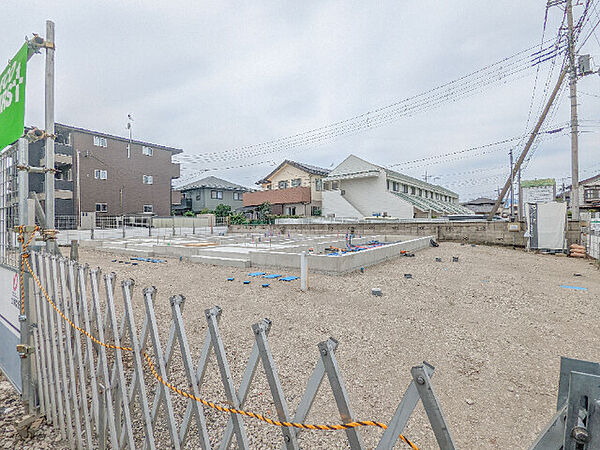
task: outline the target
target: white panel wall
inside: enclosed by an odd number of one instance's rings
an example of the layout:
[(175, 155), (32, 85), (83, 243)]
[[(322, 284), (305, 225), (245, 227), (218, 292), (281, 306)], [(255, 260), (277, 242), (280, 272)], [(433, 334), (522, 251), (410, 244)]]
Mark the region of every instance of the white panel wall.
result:
[(341, 194), (339, 190), (333, 191), (322, 191), (322, 216), (335, 215), (335, 217), (354, 218), (362, 218), (363, 216), (360, 211), (354, 208)]
[(385, 172), (381, 171), (379, 176), (373, 177), (341, 180), (340, 185), (340, 189), (345, 190), (345, 199), (361, 212), (362, 216), (371, 216), (376, 213), (380, 213), (387, 212), (388, 216), (400, 218), (413, 218), (413, 206), (395, 195), (387, 191), (387, 186)]

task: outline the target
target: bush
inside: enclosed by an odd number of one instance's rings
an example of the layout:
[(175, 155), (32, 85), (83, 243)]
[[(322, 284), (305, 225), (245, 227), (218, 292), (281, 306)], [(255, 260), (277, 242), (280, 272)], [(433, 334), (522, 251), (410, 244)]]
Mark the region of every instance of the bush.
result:
[(230, 216), (230, 224), (235, 225), (241, 225), (249, 223), (247, 219), (243, 214), (239, 213), (238, 214), (234, 214)]
[(231, 206), (223, 204), (219, 204), (215, 209), (214, 214), (218, 217), (226, 217), (230, 215), (231, 215)]
[(183, 216), (188, 217), (193, 217), (196, 215), (191, 211), (187, 211), (183, 213)]

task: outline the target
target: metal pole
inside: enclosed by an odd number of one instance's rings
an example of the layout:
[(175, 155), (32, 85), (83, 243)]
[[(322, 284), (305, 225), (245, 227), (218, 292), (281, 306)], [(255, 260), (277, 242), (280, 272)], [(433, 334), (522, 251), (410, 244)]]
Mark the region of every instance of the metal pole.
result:
[[(32, 357), (29, 357), (26, 350), (21, 356), (21, 380), (23, 400), (25, 408), (27, 412), (35, 405), (33, 401), (37, 396), (33, 387), (31, 374), (32, 364), (31, 366)], [(31, 335), (30, 331), (31, 317), (29, 309), (29, 278), (26, 271), (21, 281), (24, 291), (23, 300), (23, 312), (19, 315), (20, 327), (20, 344), (25, 346), (26, 349), (31, 347)], [(19, 225), (28, 226), (28, 205), (27, 205), (29, 186), (29, 173), (25, 170), (18, 170), (18, 215)], [(28, 166), (28, 142), (22, 138), (18, 140), (17, 160), (19, 165)], [(23, 255), (19, 255), (19, 262), (22, 266)], [(27, 240), (29, 233), (25, 232), (24, 239)]]
[(76, 158), (77, 172), (76, 177), (77, 189), (76, 193), (77, 197), (77, 202), (78, 220), (77, 218), (78, 228), (82, 227), (81, 226), (81, 195), (80, 172), (80, 152), (78, 149), (76, 152)]
[(308, 287), (308, 274), (307, 255), (305, 250), (301, 254), (301, 289), (303, 292), (307, 291)]
[(571, 105), (571, 153), (572, 177), (571, 200), (571, 205), (572, 219), (579, 221), (580, 217), (579, 204), (578, 143), (578, 128), (577, 105), (577, 91), (576, 87), (577, 77), (577, 73), (575, 65), (575, 55), (573, 27), (572, 0), (567, 0), (566, 8), (568, 29), (568, 41), (569, 61), (570, 81), (569, 81)]
[[(54, 59), (55, 25), (52, 21), (46, 20), (46, 51), (45, 74), (45, 130), (47, 134), (45, 141), (45, 155), (46, 167), (49, 171), (45, 172), (45, 199), (46, 229), (54, 229), (55, 225), (55, 184), (54, 180), (55, 152), (55, 146), (54, 135), (55, 131), (54, 120)], [(53, 240), (47, 240), (47, 247), (49, 251), (54, 252), (54, 244)]]
[(124, 186), (122, 186), (120, 190), (120, 196), (121, 210), (122, 230), (122, 237), (125, 238), (126, 231), (125, 227), (124, 212), (124, 206), (123, 202)]
[(556, 85), (538, 121), (527, 142), (523, 151), (519, 157), (511, 174), (501, 191), (495, 204), (488, 216), (488, 220), (492, 220), (503, 200), (510, 186), (512, 177), (514, 177), (514, 173), (518, 171), (537, 135), (560, 89), (568, 70), (567, 65), (562, 70)]
[(523, 203), (522, 198), (521, 177), (521, 168), (519, 168), (518, 175), (518, 220), (522, 222), (523, 216)]
[(513, 150), (511, 149), (509, 153), (510, 157), (510, 171), (511, 175), (510, 194), (510, 221), (512, 222), (514, 219), (514, 181), (513, 160)]

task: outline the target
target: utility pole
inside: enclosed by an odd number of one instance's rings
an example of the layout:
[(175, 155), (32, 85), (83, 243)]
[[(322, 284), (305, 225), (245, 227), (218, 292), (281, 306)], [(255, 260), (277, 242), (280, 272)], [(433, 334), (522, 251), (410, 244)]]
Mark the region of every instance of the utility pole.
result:
[(514, 172), (519, 169), (534, 141), (558, 93), (567, 73), (568, 67), (565, 67), (561, 72), (556, 85), (547, 102), (543, 111), (527, 142), (523, 151), (517, 160), (510, 177), (509, 177), (502, 190), (493, 208), (488, 216), (488, 220), (492, 220), (503, 200), (510, 186), (512, 177), (514, 177)]
[(522, 221), (523, 217), (523, 201), (522, 197), (521, 178), (521, 168), (519, 168), (518, 173), (518, 218), (519, 222)]
[(428, 177), (427, 170), (425, 170), (424, 179), (425, 182), (428, 182)]
[[(55, 147), (54, 100), (55, 96), (54, 87), (54, 83), (55, 71), (54, 67), (55, 39), (55, 25), (52, 21), (46, 20), (46, 37), (45, 84), (45, 130), (46, 134), (45, 145), (45, 164), (46, 168), (45, 179), (45, 209), (46, 221), (45, 228), (48, 230), (54, 230), (55, 226), (55, 176), (54, 172), (55, 166)], [(54, 254), (55, 248), (55, 242), (53, 238), (47, 241), (47, 249)]]
[(575, 57), (573, 21), (572, 0), (567, 0), (566, 6), (566, 10), (568, 30), (568, 41), (570, 81), (571, 117), (571, 154), (572, 176), (571, 199), (571, 204), (572, 220), (580, 221), (579, 209), (579, 187), (578, 164), (578, 128), (577, 105), (577, 90), (576, 86), (577, 78), (577, 72), (575, 64)]
[(513, 160), (513, 150), (511, 149), (509, 153), (510, 157), (510, 172), (511, 176), (510, 195), (510, 218), (511, 222), (514, 221), (514, 181)]

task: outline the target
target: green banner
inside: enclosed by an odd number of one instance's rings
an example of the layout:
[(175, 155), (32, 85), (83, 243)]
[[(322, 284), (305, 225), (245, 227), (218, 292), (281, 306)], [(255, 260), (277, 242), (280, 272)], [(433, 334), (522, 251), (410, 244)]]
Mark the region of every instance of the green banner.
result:
[(28, 51), (28, 46), (26, 42), (17, 53), (0, 76), (0, 150), (11, 144), (22, 136), (24, 131), (25, 91), (26, 70)]

